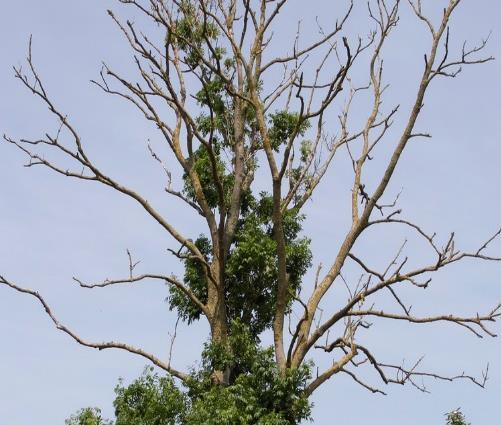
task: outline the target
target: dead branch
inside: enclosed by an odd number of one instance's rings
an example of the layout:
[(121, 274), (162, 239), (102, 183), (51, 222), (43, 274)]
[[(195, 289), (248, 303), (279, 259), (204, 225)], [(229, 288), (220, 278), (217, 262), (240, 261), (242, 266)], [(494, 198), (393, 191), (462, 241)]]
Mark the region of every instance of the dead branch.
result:
[(190, 376), (173, 368), (168, 364), (165, 363), (155, 356), (140, 349), (127, 344), (112, 341), (99, 343), (89, 342), (83, 339), (64, 325), (60, 323), (43, 297), (37, 292), (33, 290), (24, 288), (8, 280), (2, 276), (0, 276), (0, 283), (9, 287), (19, 292), (33, 296), (38, 300), (57, 329), (67, 334), (75, 341), (79, 344), (90, 348), (94, 348), (99, 350), (110, 349), (120, 349), (147, 359), (160, 368), (164, 370), (173, 376), (183, 381), (187, 380)]

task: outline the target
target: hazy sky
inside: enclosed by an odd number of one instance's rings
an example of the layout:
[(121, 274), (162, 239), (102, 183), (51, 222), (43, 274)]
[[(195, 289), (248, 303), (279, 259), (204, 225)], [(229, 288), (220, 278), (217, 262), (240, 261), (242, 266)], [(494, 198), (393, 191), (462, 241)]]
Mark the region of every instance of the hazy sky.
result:
[[(175, 318), (167, 309), (165, 287), (157, 283), (90, 292), (75, 287), (72, 275), (90, 281), (127, 275), (126, 247), (142, 260), (141, 271), (180, 272), (165, 250), (173, 242), (132, 202), (99, 185), (67, 179), (41, 168), (23, 169), (25, 158), (9, 145), (0, 144), (0, 274), (43, 293), (62, 322), (92, 341), (113, 340), (132, 343), (166, 358)], [(109, 173), (145, 194), (176, 225), (195, 238), (199, 233), (200, 223), (162, 193), (163, 175), (146, 153), (145, 140), (159, 137), (130, 106), (101, 94), (88, 80), (97, 77), (102, 60), (125, 72), (130, 72), (130, 56), (122, 38), (105, 11), (109, 6), (127, 15), (116, 1), (21, 0), (4, 2), (0, 16), (0, 132), (16, 137), (35, 138), (58, 127), (45, 108), (13, 79), (12, 65), (23, 64), (29, 35), (33, 35), (34, 59), (51, 95), (79, 129), (91, 155)], [(454, 230), (462, 248), (474, 248), (501, 224), (501, 128), (501, 65), (499, 61), (465, 70), (456, 80), (441, 80), (433, 84), (417, 128), (433, 134), (433, 140), (414, 143), (404, 156), (390, 191), (402, 190), (401, 204), (406, 214), (443, 239)], [(425, 355), (424, 366), (450, 375), (464, 371), (477, 375), (490, 362), (490, 380), (485, 391), (465, 382), (453, 384), (427, 381), (431, 394), (422, 394), (410, 387), (388, 388), (389, 396), (372, 395), (345, 378), (335, 378), (315, 394), (315, 424), (427, 425), (444, 423), (443, 414), (461, 405), (473, 425), (491, 424), (498, 419), (501, 388), (501, 347), (499, 339), (479, 339), (455, 327), (442, 325), (422, 327), (377, 323), (366, 337), (377, 353), (391, 361), (411, 361)], [(0, 286), (0, 423), (5, 425), (64, 424), (64, 418), (83, 406), (99, 406), (111, 417), (114, 385), (119, 377), (129, 379), (139, 376), (146, 361), (118, 351), (97, 352), (80, 346), (54, 328), (36, 300)], [(438, 275), (431, 291), (415, 296), (416, 311), (442, 313), (454, 311), (466, 314), (484, 312), (501, 300), (500, 264), (465, 263)], [(424, 28), (409, 18), (407, 3), (402, 1), (402, 22), (384, 53), (388, 82), (392, 82), (386, 102), (403, 104), (401, 121), (416, 89), (415, 76), (420, 72), (428, 36)], [(331, 260), (346, 225), (344, 206), (336, 201), (345, 199), (350, 187), (342, 184), (347, 164), (339, 165), (339, 175), (334, 171), (309, 207), (305, 230), (313, 239), (314, 264)], [(464, 39), (476, 41), (492, 32), (487, 54), (501, 57), (501, 4), (495, 0), (464, 0), (452, 23), (452, 44), (459, 47)], [(287, 50), (299, 17), (306, 38), (316, 36), (315, 15), (326, 27), (346, 2), (290, 0), (290, 7), (283, 12), (276, 32), (275, 48)], [(207, 332), (205, 324), (179, 330), (172, 362), (181, 368), (194, 363)], [(403, 235), (379, 232), (361, 243), (360, 250), (378, 262), (399, 245)], [(367, 21), (355, 15), (349, 31), (368, 34)], [(411, 243), (408, 254), (418, 263), (423, 249)], [(441, 0), (423, 0), (425, 7), (445, 3)], [(500, 323), (491, 328), (500, 334)], [(499, 242), (492, 251), (501, 252)]]

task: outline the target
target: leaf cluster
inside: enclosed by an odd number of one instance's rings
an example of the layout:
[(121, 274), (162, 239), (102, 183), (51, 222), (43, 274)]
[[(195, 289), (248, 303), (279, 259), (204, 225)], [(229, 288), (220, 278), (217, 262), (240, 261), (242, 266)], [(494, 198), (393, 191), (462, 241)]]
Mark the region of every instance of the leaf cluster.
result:
[(273, 149), (278, 152), (281, 146), (287, 143), (291, 137), (303, 136), (310, 127), (311, 123), (307, 120), (305, 120), (297, 113), (293, 113), (286, 111), (278, 111), (269, 115), (269, 123), (270, 125), (269, 136)]
[(171, 37), (181, 51), (185, 52), (184, 62), (192, 68), (196, 68), (201, 62), (204, 52), (203, 46), (205, 39), (215, 39), (218, 35), (218, 27), (212, 22), (201, 19), (199, 11), (192, 1), (188, 0), (183, 0), (179, 2), (179, 9), (180, 17), (177, 19), (176, 24), (172, 31)]
[(465, 417), (463, 413), (462, 413), (460, 409), (457, 409), (447, 414), (447, 425), (471, 425), (471, 424), (467, 422)]
[(92, 408), (88, 407), (80, 410), (65, 421), (65, 425), (113, 425), (111, 421), (102, 418), (101, 414), (101, 410), (97, 408)]

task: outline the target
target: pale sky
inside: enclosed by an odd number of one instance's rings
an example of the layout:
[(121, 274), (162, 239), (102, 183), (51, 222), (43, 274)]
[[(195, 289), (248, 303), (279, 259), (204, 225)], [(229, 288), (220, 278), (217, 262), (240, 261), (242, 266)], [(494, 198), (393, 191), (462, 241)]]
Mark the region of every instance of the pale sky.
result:
[[(166, 287), (157, 283), (87, 292), (72, 284), (72, 275), (90, 281), (127, 275), (127, 247), (142, 261), (140, 271), (171, 273), (181, 271), (166, 251), (172, 242), (133, 202), (99, 185), (67, 179), (42, 168), (23, 168), (25, 158), (11, 146), (0, 143), (0, 274), (43, 293), (60, 320), (91, 341), (114, 340), (131, 343), (166, 358), (175, 319), (165, 303)], [(20, 0), (4, 2), (0, 16), (0, 132), (15, 137), (33, 138), (58, 129), (46, 109), (13, 78), (12, 66), (23, 64), (29, 35), (33, 35), (34, 59), (54, 101), (76, 124), (92, 157), (109, 173), (142, 192), (176, 225), (196, 239), (200, 223), (162, 193), (163, 174), (148, 156), (144, 141), (159, 137), (132, 107), (100, 93), (88, 80), (97, 77), (102, 60), (125, 72), (130, 72), (130, 55), (122, 38), (105, 11), (111, 7), (128, 17), (117, 1)], [(407, 215), (444, 239), (455, 230), (461, 247), (474, 249), (501, 225), (501, 127), (501, 63), (497, 61), (468, 69), (454, 80), (440, 80), (432, 85), (418, 128), (433, 135), (433, 140), (415, 143), (407, 150), (390, 191), (402, 190), (401, 205)], [(424, 355), (427, 369), (450, 375), (465, 372), (477, 375), (490, 363), (489, 381), (486, 390), (464, 382), (451, 384), (427, 380), (431, 394), (423, 394), (410, 387), (383, 388), (389, 396), (372, 395), (345, 377), (336, 377), (314, 395), (314, 424), (428, 425), (445, 423), (443, 413), (461, 406), (472, 425), (487, 425), (498, 419), (501, 390), (501, 348), (500, 339), (479, 339), (455, 326), (443, 325), (421, 327), (377, 322), (366, 337), (375, 351), (390, 362), (412, 361)], [(98, 352), (80, 346), (55, 329), (36, 300), (0, 286), (0, 425), (58, 424), (82, 406), (100, 406), (107, 417), (112, 417), (113, 389), (119, 377), (129, 380), (140, 374), (147, 361), (119, 351)], [(466, 262), (436, 276), (434, 286), (411, 301), (420, 312), (473, 314), (486, 311), (501, 300), (501, 264)], [(409, 18), (408, 5), (402, 1), (402, 21), (384, 53), (389, 87), (387, 103), (403, 103), (402, 119), (415, 91), (415, 77), (421, 69), (427, 38), (425, 29)], [(342, 181), (345, 171), (340, 164), (339, 179), (335, 169), (306, 210), (305, 232), (313, 239), (314, 264), (331, 261), (346, 222), (338, 203), (350, 190)], [(460, 46), (464, 38), (474, 42), (492, 33), (486, 54), (501, 57), (501, 4), (495, 0), (464, 0), (452, 22), (451, 44)], [(298, 19), (303, 19), (302, 27), (306, 38), (316, 35), (315, 16), (327, 27), (342, 2), (322, 0), (303, 2), (293, 0), (281, 17), (274, 42), (287, 50)], [(208, 331), (205, 324), (179, 328), (172, 362), (181, 369), (194, 363)], [(399, 246), (403, 235), (392, 228), (363, 240), (358, 249), (376, 262)], [(366, 21), (355, 15), (349, 29), (367, 35)], [(409, 255), (418, 262), (423, 251), (411, 243)], [(437, 0), (423, 0), (425, 7), (445, 3)], [(492, 246), (492, 253), (501, 253), (501, 243)], [(501, 334), (499, 322), (490, 328)]]

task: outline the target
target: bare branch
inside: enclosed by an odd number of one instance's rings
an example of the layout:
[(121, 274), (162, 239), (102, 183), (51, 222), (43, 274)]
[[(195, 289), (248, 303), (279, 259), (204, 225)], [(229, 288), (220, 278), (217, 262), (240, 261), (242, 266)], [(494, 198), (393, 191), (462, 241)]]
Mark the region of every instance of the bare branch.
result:
[(95, 348), (99, 350), (110, 349), (112, 348), (126, 351), (130, 353), (138, 355), (147, 359), (160, 368), (177, 378), (184, 381), (188, 379), (188, 375), (173, 368), (168, 364), (165, 363), (155, 356), (140, 349), (127, 344), (112, 341), (99, 343), (89, 342), (83, 339), (74, 332), (59, 322), (49, 306), (42, 296), (38, 292), (21, 287), (1, 276), (0, 277), (0, 283), (22, 293), (30, 295), (36, 298), (44, 308), (45, 311), (57, 329), (67, 334), (74, 340), (81, 345), (91, 348)]

